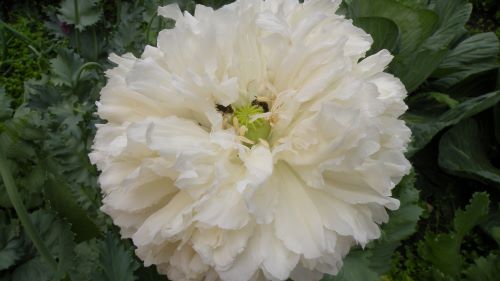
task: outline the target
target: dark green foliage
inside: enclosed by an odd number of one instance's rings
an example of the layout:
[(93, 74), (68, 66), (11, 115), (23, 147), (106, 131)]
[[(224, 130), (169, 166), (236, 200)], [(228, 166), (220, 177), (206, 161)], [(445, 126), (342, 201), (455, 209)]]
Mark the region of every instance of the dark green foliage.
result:
[[(374, 39), (374, 51), (383, 46), (390, 49), (394, 40), (381, 33), (374, 19), (383, 18), (397, 25), (400, 39), (398, 48), (391, 47), (395, 57), (388, 71), (402, 79), (409, 93), (407, 100), (410, 109), (403, 117), (412, 130), (412, 140), (407, 155), (414, 164), (416, 175), (400, 183), (399, 192), (408, 184), (421, 190), (420, 196), (405, 202), (404, 192), (397, 195), (401, 202), (401, 209), (393, 213), (388, 224), (384, 225), (382, 238), (368, 245), (365, 249), (352, 251), (345, 260), (345, 264), (338, 276), (325, 278), (325, 280), (381, 280), (420, 280), (494, 280), (498, 264), (500, 225), (497, 213), (500, 146), (498, 135), (500, 90), (498, 54), (500, 49), (498, 39), (491, 33), (471, 34), (465, 28), (473, 5), (464, 0), (419, 1), (415, 0), (345, 0), (345, 15), (354, 19), (354, 23), (371, 33)], [(473, 193), (477, 191), (486, 191), (495, 196), (493, 210), (489, 211), (488, 193)], [(464, 211), (454, 211), (472, 197), (471, 201)], [(422, 216), (422, 206), (427, 210)], [(394, 30), (387, 24), (386, 30)]]
[(486, 257), (481, 257), (475, 260), (475, 263), (468, 268), (466, 272), (466, 280), (473, 281), (492, 281), (497, 280), (500, 275), (500, 258), (496, 255), (492, 254)]
[(132, 254), (129, 248), (124, 247), (117, 238), (110, 234), (108, 234), (105, 238), (97, 243), (97, 251), (99, 252), (98, 269), (93, 275), (92, 280), (101, 281), (115, 281), (113, 280), (131, 281), (136, 280), (134, 272), (138, 267), (138, 263), (132, 258)]
[(449, 233), (443, 233), (437, 234), (431, 233), (427, 233), (424, 241), (419, 242), (419, 253), (423, 259), (433, 265), (430, 273), (434, 276), (438, 276), (442, 275), (449, 276), (453, 278), (459, 278), (464, 262), (464, 258), (460, 254), (460, 248), (463, 242), (465, 235), (469, 233), (473, 227), (480, 223), (481, 220), (485, 218), (488, 213), (489, 203), (488, 195), (485, 193), (475, 193), (470, 203), (463, 211), (459, 210), (455, 212), (455, 217), (453, 221), (453, 231)]
[[(18, 15), (13, 22), (10, 22), (8, 27), (0, 21), (0, 84), (10, 96), (16, 101), (22, 97), (24, 81), (34, 78), (39, 78), (43, 72), (46, 65), (46, 61), (41, 53), (43, 49), (45, 53), (50, 53), (50, 48), (53, 43), (48, 39), (42, 23), (35, 20)], [(13, 33), (9, 28), (19, 33)], [(17, 104), (21, 103), (18, 100)]]
[(383, 49), (386, 49), (393, 53), (399, 48), (400, 42), (400, 35), (398, 26), (392, 20), (382, 17), (359, 17), (355, 19), (355, 25), (361, 28), (372, 35), (374, 42), (370, 50), (366, 55), (372, 55)]
[(89, 26), (94, 25), (100, 18), (102, 14), (102, 11), (99, 6), (99, 0), (63, 0), (58, 10), (60, 15), (58, 17), (60, 21), (65, 23), (74, 25), (78, 30), (82, 30)]
[(439, 148), (439, 164), (442, 168), (447, 170), (451, 173), (461, 177), (470, 177), (482, 181), (491, 181), (500, 187), (500, 170), (492, 165), (481, 142), (481, 134), (478, 128), (477, 122), (472, 119), (468, 119), (460, 123), (445, 133), (441, 139)]
[[(500, 98), (498, 1), (432, 0), (345, 0), (340, 11), (373, 36), (374, 43), (369, 55), (388, 48), (395, 57), (387, 71), (400, 78), (409, 92), (407, 100), (409, 110), (403, 117), (412, 131), (412, 141), (406, 153), (415, 168), (393, 191), (402, 206), (391, 213), (389, 222), (383, 225), (381, 238), (362, 248), (355, 248), (345, 259), (343, 268), (337, 276), (325, 276), (324, 280), (360, 281), (381, 280), (387, 281), (450, 280), (492, 281), (498, 279), (500, 266), (500, 190)], [(134, 255), (131, 241), (122, 239), (109, 218), (99, 210), (101, 197), (97, 179), (98, 173), (87, 157), (95, 131), (95, 102), (105, 82), (104, 71), (112, 66), (107, 59), (109, 53), (140, 55), (146, 44), (155, 45), (159, 30), (174, 27), (174, 21), (156, 16), (156, 8), (173, 0), (133, 0), (129, 1), (67, 0), (56, 3), (49, 1), (9, 1), (3, 3), (0, 26), (0, 144), (30, 218), (57, 264), (55, 270), (38, 252), (25, 231), (6, 193), (4, 182), (0, 182), (0, 280), (121, 280), (167, 280), (153, 267), (145, 268)], [(177, 0), (182, 9), (192, 13), (198, 3), (218, 8), (232, 0)], [(24, 14), (11, 14), (12, 9)]]

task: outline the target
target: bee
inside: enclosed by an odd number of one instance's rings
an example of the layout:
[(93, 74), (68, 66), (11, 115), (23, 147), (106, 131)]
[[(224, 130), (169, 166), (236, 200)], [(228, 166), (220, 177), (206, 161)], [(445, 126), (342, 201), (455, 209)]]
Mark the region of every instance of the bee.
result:
[(265, 112), (269, 112), (269, 108), (268, 103), (263, 101), (258, 101), (260, 100), (257, 99), (253, 100), (251, 104), (255, 106), (257, 106), (261, 107), (264, 111)]
[(220, 112), (224, 114), (231, 114), (233, 113), (233, 109), (231, 105), (225, 106), (218, 104), (216, 105), (216, 109)]

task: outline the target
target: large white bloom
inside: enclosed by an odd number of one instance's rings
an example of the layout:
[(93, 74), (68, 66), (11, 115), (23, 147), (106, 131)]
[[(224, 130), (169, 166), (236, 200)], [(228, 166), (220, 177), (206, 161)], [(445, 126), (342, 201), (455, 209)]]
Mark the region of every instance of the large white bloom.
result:
[(104, 195), (102, 208), (120, 228), (123, 236), (132, 238), (138, 255), (146, 265), (154, 264), (172, 280), (285, 280), (290, 277), (296, 280), (319, 280), (323, 273), (336, 274), (341, 267), (342, 259), (354, 243), (363, 245), (381, 235), (378, 224), (388, 221), (387, 209), (398, 209), (399, 201), (390, 197), (391, 191), (411, 167), (403, 154), (411, 132), (398, 117), (407, 109), (403, 101), (407, 91), (399, 80), (383, 71), (393, 57), (385, 50), (364, 59), (372, 41), (371, 37), (342, 16), (335, 14), (340, 1), (313, 0), (300, 4), (295, 0), (240, 0), (215, 11), (198, 5), (194, 16), (180, 11), (176, 4), (159, 8), (159, 14), (176, 20), (176, 28), (160, 32), (157, 47), (147, 46), (141, 58), (111, 55), (111, 60), (119, 66), (107, 72), (108, 83), (102, 90), (97, 114), (108, 122), (99, 126), (90, 158), (102, 172), (99, 179)]

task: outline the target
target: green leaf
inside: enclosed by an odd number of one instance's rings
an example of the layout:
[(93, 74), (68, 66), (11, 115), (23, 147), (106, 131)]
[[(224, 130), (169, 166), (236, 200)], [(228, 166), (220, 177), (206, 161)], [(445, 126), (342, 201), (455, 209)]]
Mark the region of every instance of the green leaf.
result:
[(99, 251), (96, 238), (79, 243), (75, 248), (75, 262), (72, 268), (70, 269), (69, 274), (71, 281), (85, 281), (92, 280), (94, 274), (99, 262)]
[(487, 193), (475, 193), (470, 202), (463, 211), (458, 209), (455, 213), (454, 224), (455, 231), (444, 234), (439, 234), (427, 233), (423, 242), (420, 242), (418, 250), (423, 259), (429, 262), (440, 271), (452, 277), (458, 277), (465, 259), (460, 254), (460, 249), (464, 236), (470, 232), (474, 226), (478, 225), (487, 215), (489, 206), (489, 199)]
[[(29, 215), (36, 229), (39, 233), (50, 252), (58, 261), (58, 267), (55, 273), (42, 257), (38, 255), (17, 267), (13, 273), (13, 280), (20, 281), (28, 281), (35, 280), (39, 281), (52, 280), (59, 280), (63, 278), (73, 263), (73, 251), (74, 247), (73, 234), (70, 230), (69, 225), (57, 219), (53, 213), (45, 210), (39, 210)], [(25, 240), (30, 240), (26, 236)]]
[(38, 256), (25, 262), (16, 268), (12, 275), (12, 281), (30, 281), (34, 280), (41, 281), (47, 281), (52, 279), (53, 275), (53, 271), (50, 270), (47, 265), (41, 257)]
[(10, 96), (7, 95), (4, 88), (0, 86), (0, 121), (2, 121), (11, 117), (13, 113), (13, 109), (11, 108), (11, 104), (13, 100)]
[(500, 275), (500, 257), (494, 254), (491, 254), (485, 258), (486, 257), (480, 257), (475, 260), (473, 265), (472, 265), (467, 269), (465, 274), (467, 277), (466, 281), (496, 281)]
[(466, 30), (464, 27), (468, 20), (473, 6), (466, 0), (439, 0), (430, 5), (431, 9), (438, 15), (439, 19), (437, 26), (437, 30), (423, 43), (422, 47), (436, 50), (447, 46), (455, 39), (465, 34)]
[(418, 86), (424, 82), (438, 66), (448, 51), (445, 49), (433, 49), (423, 48), (406, 57), (396, 56), (390, 67), (390, 72), (392, 73), (400, 79), (406, 87), (407, 91), (411, 93), (418, 88)]
[(71, 228), (76, 235), (76, 241), (82, 241), (87, 240), (98, 236), (100, 232), (96, 225), (90, 220), (86, 212), (79, 206), (70, 190), (70, 187), (62, 181), (57, 179), (52, 175), (45, 185), (45, 189), (46, 195), (50, 202), (53, 209), (57, 211), (62, 216), (66, 218), (71, 224)]
[(455, 231), (461, 238), (466, 234), (471, 231), (473, 227), (480, 223), (480, 221), (488, 215), (489, 207), (490, 200), (488, 194), (484, 192), (475, 192), (473, 196), (469, 203), (464, 210), (457, 210), (455, 213), (455, 217), (453, 222)]
[(356, 281), (360, 280), (367, 281), (379, 281), (380, 279), (378, 274), (372, 270), (371, 270), (369, 266), (370, 262), (367, 258), (365, 253), (360, 250), (352, 250), (348, 256), (344, 258), (342, 268), (339, 273), (335, 276), (331, 276), (327, 275), (322, 281)]
[(102, 9), (97, 5), (101, 0), (63, 0), (59, 9), (59, 14), (58, 16), (59, 20), (68, 24), (73, 24), (77, 29), (82, 30), (86, 27), (94, 24), (99, 21), (102, 14)]
[[(55, 58), (50, 60), (51, 68), (53, 75), (51, 79), (55, 85), (64, 85), (72, 87), (75, 85), (77, 72), (84, 63), (83, 59), (79, 55), (68, 49), (62, 49), (58, 51), (58, 56)], [(85, 70), (80, 77), (80, 80), (85, 80), (86, 76)]]
[(100, 57), (108, 55), (111, 51), (107, 45), (109, 44), (108, 40), (104, 40), (102, 39), (108, 36), (107, 31), (102, 28), (92, 27), (93, 28), (88, 28), (80, 32), (79, 37), (77, 42), (75, 37), (70, 35), (70, 43), (73, 48), (76, 48), (78, 45), (78, 54), (87, 61), (97, 61)]
[(130, 250), (125, 248), (120, 242), (120, 240), (111, 234), (109, 232), (105, 239), (98, 242), (97, 247), (99, 254), (99, 269), (96, 271), (92, 280), (99, 281), (114, 281), (118, 280), (123, 281), (132, 281), (136, 279), (134, 272), (139, 266), (133, 258)]
[(465, 119), (475, 115), (480, 112), (491, 107), (500, 101), (500, 90), (477, 97), (472, 98), (460, 104), (437, 117), (421, 115), (410, 113), (405, 114), (404, 118), (408, 125), (411, 129), (413, 138), (408, 149), (407, 155), (411, 156), (416, 152), (423, 148), (435, 135), (443, 129), (449, 126), (454, 125)]
[(397, 25), (393, 21), (386, 18), (380, 17), (359, 17), (354, 19), (353, 24), (361, 28), (372, 36), (374, 42), (371, 47), (367, 54), (367, 56), (374, 54), (383, 49), (386, 49), (393, 53), (395, 52), (398, 46), (399, 40), (399, 30)]
[(429, 35), (425, 39), (418, 43), (418, 47), (411, 53), (402, 53), (395, 58), (391, 66), (391, 72), (401, 79), (407, 88), (408, 92), (412, 92), (430, 76), (444, 58), (453, 39), (465, 32), (464, 26), (469, 17), (471, 9), (471, 5), (464, 0), (442, 0), (436, 2), (432, 10), (438, 15), (437, 30), (434, 31), (430, 37)]
[(19, 235), (20, 228), (17, 221), (13, 221), (7, 222), (4, 211), (0, 211), (0, 271), (7, 269), (13, 265), (23, 257), (24, 253), (23, 242)]
[(452, 234), (428, 234), (424, 238), (425, 243), (420, 245), (419, 250), (421, 257), (429, 262), (437, 269), (447, 275), (456, 276), (459, 274), (463, 261), (463, 257), (459, 254), (461, 240)]
[(421, 8), (426, 8), (428, 4), (428, 0), (397, 0), (398, 2), (403, 4), (408, 7), (414, 8), (418, 8), (423, 9)]
[(349, 4), (349, 11), (352, 18), (365, 17), (381, 17), (386, 18), (394, 22), (399, 27), (401, 38), (401, 46), (400, 53), (405, 54), (409, 54), (419, 46), (425, 39), (431, 35), (438, 21), (437, 15), (433, 12), (429, 10), (408, 7), (394, 0), (352, 0)]
[(472, 119), (468, 119), (459, 123), (444, 134), (439, 143), (439, 156), (438, 160), (440, 166), (449, 172), (457, 176), (494, 182), (500, 187), (500, 170), (492, 165), (489, 160), (480, 137), (479, 129), (477, 123)]
[[(11, 240), (5, 243), (5, 241), (1, 241), (0, 244), (0, 270), (4, 270), (7, 269), (13, 265), (22, 258), (22, 253), (21, 244), (20, 240), (16, 239), (11, 239)], [(0, 239), (5, 239), (2, 237), (0, 237)], [(1, 231), (3, 232), (3, 230), (0, 230)], [(0, 234), (1, 235), (3, 236), (3, 234)]]
[(494, 239), (498, 246), (500, 246), (500, 210), (496, 209), (498, 210), (491, 212), (490, 213), (481, 223), (481, 228), (487, 233)]
[(439, 66), (431, 76), (438, 78), (438, 79), (432, 82), (432, 85), (437, 87), (446, 88), (452, 87), (461, 81), (474, 74), (490, 70), (498, 67), (497, 56), (500, 51), (500, 48), (497, 36), (493, 33), (482, 33), (470, 37), (458, 44), (453, 50), (448, 53)]
[(410, 175), (405, 176), (393, 192), (395, 198), (400, 199), (400, 208), (390, 213), (389, 222), (381, 226), (382, 233), (381, 238), (375, 241), (368, 246), (371, 253), (370, 258), (370, 268), (380, 274), (384, 274), (390, 270), (391, 264), (387, 261), (391, 259), (396, 248), (400, 246), (402, 241), (407, 238), (415, 232), (418, 221), (424, 210), (419, 205), (419, 192), (415, 187), (415, 175), (413, 171)]
[(127, 51), (133, 52), (138, 51), (143, 48), (143, 44), (136, 44), (144, 41), (144, 31), (141, 29), (143, 8), (139, 7), (132, 7), (129, 3), (124, 3), (120, 10), (121, 14), (119, 18), (121, 20), (112, 35), (111, 44), (113, 49), (117, 50), (120, 53)]

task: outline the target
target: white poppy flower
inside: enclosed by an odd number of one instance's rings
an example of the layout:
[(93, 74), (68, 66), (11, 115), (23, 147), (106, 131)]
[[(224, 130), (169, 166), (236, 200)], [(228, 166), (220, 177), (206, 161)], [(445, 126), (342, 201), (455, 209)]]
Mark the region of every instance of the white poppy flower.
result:
[(99, 125), (90, 157), (101, 172), (99, 180), (104, 196), (102, 210), (110, 215), (124, 237), (133, 239), (137, 255), (148, 265), (154, 264), (172, 280), (224, 280), (228, 281), (265, 280), (319, 280), (324, 273), (335, 275), (341, 267), (343, 258), (354, 244), (364, 245), (380, 236), (379, 224), (388, 221), (387, 209), (398, 209), (399, 201), (390, 197), (393, 188), (411, 168), (404, 154), (411, 132), (398, 117), (407, 109), (403, 101), (407, 91), (398, 79), (383, 71), (393, 58), (386, 49), (364, 59), (372, 43), (371, 37), (342, 16), (335, 14), (340, 1), (311, 0), (301, 4), (294, 0), (240, 0), (217, 10), (197, 5), (194, 16), (180, 11), (176, 3), (159, 9), (159, 14), (176, 20), (175, 28), (159, 32), (158, 47), (147, 46), (141, 58), (111, 55), (110, 59), (119, 66), (107, 72), (108, 84), (102, 89), (97, 115), (108, 122)]

